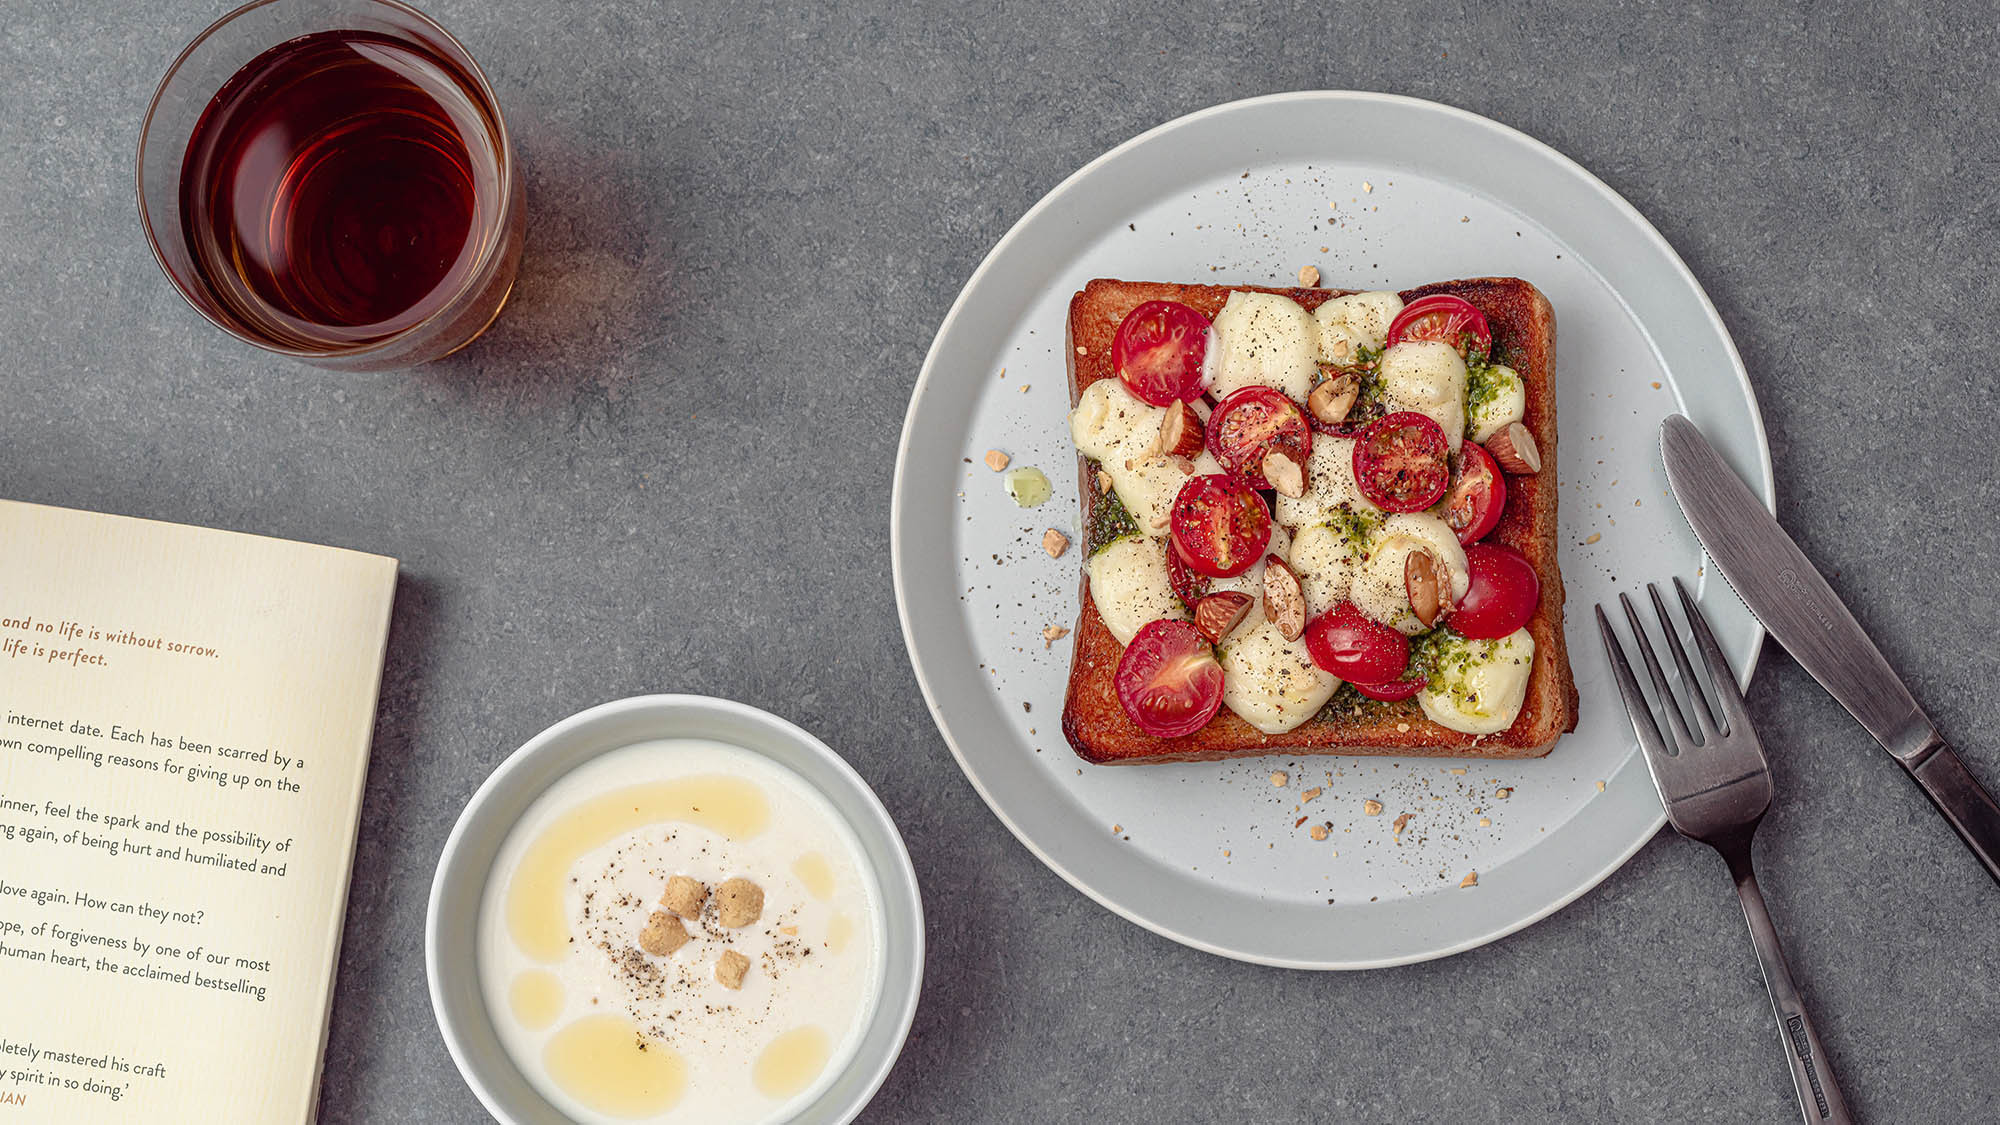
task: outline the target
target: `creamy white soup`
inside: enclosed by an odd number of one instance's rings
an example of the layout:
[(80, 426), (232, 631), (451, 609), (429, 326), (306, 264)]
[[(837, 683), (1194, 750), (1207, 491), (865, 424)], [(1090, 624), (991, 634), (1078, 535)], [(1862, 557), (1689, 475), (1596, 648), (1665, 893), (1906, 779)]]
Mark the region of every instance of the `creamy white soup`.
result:
[(821, 795), (788, 769), (739, 748), (703, 740), (662, 740), (613, 750), (563, 777), (530, 807), (499, 852), (482, 904), (480, 979), (501, 1041), (529, 1080), (557, 1107), (579, 1122), (763, 1123), (781, 1120), (816, 1095), (841, 1070), (866, 1024), (882, 967), (878, 893), (851, 831)]

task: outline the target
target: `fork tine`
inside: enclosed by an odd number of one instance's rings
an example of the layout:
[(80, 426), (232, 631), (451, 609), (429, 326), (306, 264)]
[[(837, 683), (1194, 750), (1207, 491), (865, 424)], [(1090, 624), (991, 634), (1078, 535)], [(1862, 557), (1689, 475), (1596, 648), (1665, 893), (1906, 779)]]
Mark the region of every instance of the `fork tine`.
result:
[(1714, 637), (1704, 616), (1680, 579), (1677, 575), (1673, 580), (1680, 601), (1686, 613), (1714, 687), (1729, 732), (1748, 728), (1748, 712), (1732, 667)]
[(1646, 636), (1644, 627), (1629, 597), (1621, 592), (1619, 597), (1634, 635), (1635, 643), (1658, 695), (1661, 709), (1665, 712), (1669, 726), (1675, 737), (1676, 751), (1686, 753), (1695, 746), (1680, 707)]
[(1721, 735), (1699, 677), (1696, 676), (1678, 635), (1678, 631), (1656, 584), (1649, 582), (1647, 588), (1650, 598), (1660, 622), (1674, 662), (1685, 684), (1692, 703), (1690, 709), (1703, 734), (1702, 745), (1708, 745)]
[(1596, 617), (1605, 649), (1613, 667), (1614, 676), (1639, 741), (1651, 767), (1656, 773), (1661, 767), (1658, 763), (1671, 762), (1671, 755), (1653, 718), (1650, 706), (1639, 685), (1601, 604), (1595, 607)]

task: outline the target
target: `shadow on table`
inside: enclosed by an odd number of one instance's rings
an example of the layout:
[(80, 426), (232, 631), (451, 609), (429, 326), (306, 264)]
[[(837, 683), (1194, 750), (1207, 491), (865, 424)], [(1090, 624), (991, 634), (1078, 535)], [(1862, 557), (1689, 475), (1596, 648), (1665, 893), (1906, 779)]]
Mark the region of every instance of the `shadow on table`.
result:
[(673, 249), (681, 241), (681, 218), (673, 207), (672, 170), (640, 163), (631, 150), (587, 149), (537, 123), (522, 130), (526, 217), (525, 247), (515, 288), (495, 323), (465, 350), (418, 369), (419, 378), (449, 385), (455, 391), (533, 398), (543, 393), (559, 395), (582, 383), (606, 384), (619, 378), (624, 365), (658, 341), (663, 323), (684, 294)]
[[(423, 903), (427, 901), (429, 867), (420, 862), (413, 871), (396, 870), (396, 857), (413, 854), (400, 843), (417, 811), (399, 806), (403, 795), (414, 790), (407, 777), (421, 733), (426, 670), (432, 666), (431, 637), (439, 615), (439, 594), (432, 582), (404, 571), (399, 576), (376, 720), (345, 922), (331, 1026), (326, 1047), (320, 1121), (346, 1119), (326, 1108), (355, 1100), (349, 1092), (371, 1069), (355, 1062), (367, 1059), (383, 1039), (382, 1029), (395, 1021), (383, 1009), (408, 1004), (411, 989), (421, 994), (422, 982), (379, 980), (386, 965), (408, 962), (387, 955), (398, 944), (422, 942)], [(419, 885), (398, 901), (393, 892), (412, 879)], [(415, 856), (428, 858), (429, 849), (416, 849)]]

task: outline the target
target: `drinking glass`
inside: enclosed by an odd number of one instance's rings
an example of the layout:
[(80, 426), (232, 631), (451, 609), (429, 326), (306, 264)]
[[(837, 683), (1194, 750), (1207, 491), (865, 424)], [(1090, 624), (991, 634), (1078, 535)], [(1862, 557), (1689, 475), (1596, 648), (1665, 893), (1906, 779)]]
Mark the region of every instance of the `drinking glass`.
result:
[(521, 253), (524, 222), (519, 168), (489, 81), (465, 49), (437, 23), (398, 0), (256, 0), (217, 20), (178, 56), (159, 85), (142, 126), (137, 169), (140, 216), (159, 265), (188, 303), (218, 327), (257, 347), (335, 369), (380, 370), (413, 366), (447, 355), (475, 339), (497, 316), (512, 289)]

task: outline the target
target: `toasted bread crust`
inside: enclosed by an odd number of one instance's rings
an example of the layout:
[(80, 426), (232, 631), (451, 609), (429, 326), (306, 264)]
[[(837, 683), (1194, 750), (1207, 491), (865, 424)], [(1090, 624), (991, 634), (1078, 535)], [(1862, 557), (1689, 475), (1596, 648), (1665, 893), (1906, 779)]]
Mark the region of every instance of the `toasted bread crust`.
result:
[[(1528, 627), (1536, 645), (1526, 699), (1517, 720), (1504, 732), (1479, 737), (1455, 731), (1426, 719), (1413, 703), (1372, 709), (1367, 716), (1317, 717), (1286, 733), (1266, 735), (1226, 709), (1193, 735), (1168, 740), (1146, 735), (1128, 716), (1116, 697), (1114, 673), (1123, 648), (1105, 625), (1091, 598), (1087, 576), (1081, 582), (1081, 609), (1063, 715), (1063, 731), (1079, 756), (1098, 765), (1199, 761), (1274, 753), (1426, 756), (1460, 758), (1520, 758), (1546, 755), (1561, 735), (1575, 729), (1579, 701), (1567, 655), (1563, 624), (1564, 589), (1558, 565), (1555, 321), (1551, 305), (1531, 283), (1515, 278), (1484, 278), (1429, 284), (1401, 293), (1405, 301), (1436, 293), (1453, 293), (1480, 308), (1493, 328), (1497, 359), (1520, 372), (1526, 387), (1526, 424), (1540, 447), (1545, 468), (1536, 476), (1509, 476), (1505, 508), (1492, 539), (1521, 550), (1539, 573), (1542, 599)], [(1067, 324), (1072, 403), (1095, 380), (1114, 377), (1110, 350), (1117, 327), (1131, 309), (1148, 300), (1179, 300), (1213, 318), (1233, 291), (1275, 292), (1290, 297), (1309, 309), (1352, 290), (1140, 283), (1102, 279), (1092, 281), (1072, 298)], [(1079, 481), (1086, 527), (1097, 496), (1084, 460), (1079, 457)]]

